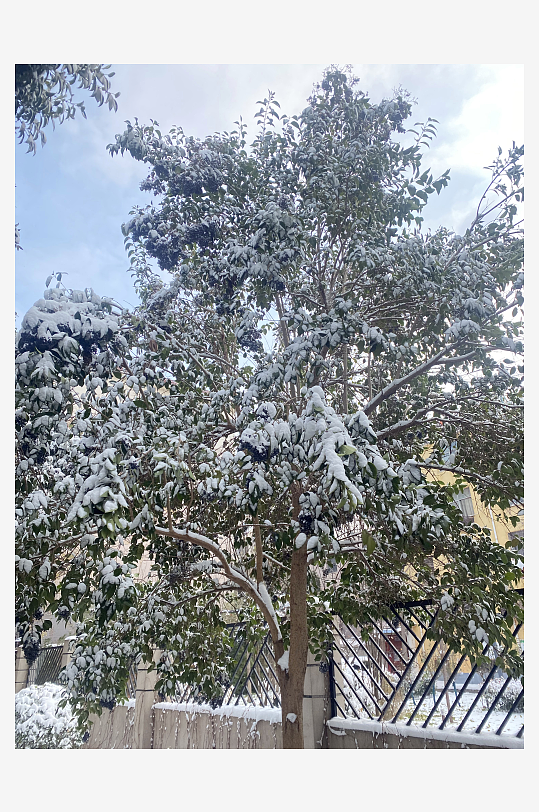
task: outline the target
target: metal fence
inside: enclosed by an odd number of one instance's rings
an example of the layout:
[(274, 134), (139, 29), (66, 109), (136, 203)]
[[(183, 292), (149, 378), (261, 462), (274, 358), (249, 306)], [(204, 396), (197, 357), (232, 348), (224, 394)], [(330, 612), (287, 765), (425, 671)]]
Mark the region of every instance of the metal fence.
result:
[[(233, 641), (231, 652), (231, 665), (229, 678), (222, 683), (222, 695), (217, 699), (210, 700), (210, 704), (217, 705), (235, 704), (254, 705), (269, 707), (280, 707), (280, 692), (274, 655), (269, 633), (260, 641), (252, 644), (245, 633), (245, 623), (228, 624), (227, 629), (232, 633)], [(208, 701), (199, 688), (187, 687), (174, 695), (173, 700), (180, 702), (204, 703)]]
[[(524, 690), (521, 683), (504, 674), (495, 666), (478, 669), (477, 664), (451, 650), (445, 643), (429, 640), (426, 633), (437, 615), (430, 600), (418, 602), (394, 604), (381, 622), (373, 619), (359, 627), (351, 627), (338, 618), (333, 621), (333, 641), (327, 665), (321, 664), (321, 670), (329, 669), (331, 716), (403, 723), (425, 728), (452, 729), (457, 731), (523, 737)], [(209, 704), (250, 704), (280, 708), (280, 693), (273, 650), (268, 633), (260, 643), (249, 645), (244, 624), (232, 624), (228, 628), (233, 634), (231, 657), (233, 665), (220, 697)], [(207, 703), (208, 699), (198, 687), (187, 686), (170, 698), (180, 702)], [(512, 633), (516, 639), (520, 630), (519, 624)]]
[(137, 674), (138, 670), (138, 662), (134, 659), (130, 666), (128, 675), (127, 686), (127, 695), (128, 699), (134, 699), (136, 696)]
[[(433, 604), (427, 601), (412, 603), (395, 604), (380, 622), (373, 619), (360, 627), (352, 627), (339, 620), (333, 623), (334, 641), (329, 661), (332, 715), (347, 718), (367, 719), (457, 731), (523, 737), (524, 690), (520, 680), (514, 680), (494, 666), (478, 669), (477, 664), (451, 650), (446, 644), (427, 639), (427, 632), (436, 617)], [(519, 624), (512, 633), (516, 639), (521, 628)]]
[(62, 659), (63, 645), (57, 645), (41, 649), (36, 659), (29, 668), (27, 681), (27, 685), (35, 684), (42, 685), (48, 682), (62, 684), (59, 676), (62, 666)]
[[(429, 640), (426, 635), (437, 615), (431, 601), (394, 604), (380, 622), (371, 617), (367, 623), (354, 628), (337, 618), (333, 622), (333, 640), (328, 655), (328, 663), (320, 666), (321, 670), (329, 669), (331, 712), (333, 717), (368, 719), (432, 728), (519, 737), (523, 737), (524, 691), (522, 683), (503, 673), (495, 666), (485, 668), (454, 652), (445, 643)], [(232, 638), (229, 675), (223, 682), (221, 696), (208, 699), (199, 686), (185, 686), (169, 699), (182, 702), (280, 707), (280, 694), (276, 665), (269, 633), (260, 641), (253, 643), (246, 633), (245, 624), (238, 623), (227, 626)], [(43, 648), (29, 670), (27, 684), (59, 683), (63, 646)], [(135, 697), (138, 665), (132, 662), (128, 679), (128, 698)], [(512, 633), (516, 640), (521, 628), (518, 624)], [(515, 590), (522, 598), (524, 590)]]

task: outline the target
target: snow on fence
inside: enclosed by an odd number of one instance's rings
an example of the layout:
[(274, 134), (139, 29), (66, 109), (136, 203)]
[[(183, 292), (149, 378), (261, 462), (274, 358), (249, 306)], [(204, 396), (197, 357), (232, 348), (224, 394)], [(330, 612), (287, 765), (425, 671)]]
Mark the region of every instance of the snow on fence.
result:
[[(190, 703), (155, 702), (145, 720), (145, 731), (140, 725), (135, 701), (131, 700), (126, 704), (115, 707), (113, 711), (104, 710), (102, 715), (94, 720), (89, 738), (83, 747), (87, 749), (282, 749), (282, 737), (279, 711), (253, 706), (225, 706), (218, 708)], [(149, 734), (145, 744), (143, 740), (145, 733)]]
[[(427, 640), (426, 634), (435, 617), (430, 601), (394, 605), (381, 623), (373, 621), (356, 629), (335, 618), (332, 649), (328, 653), (329, 663), (319, 665), (310, 655), (304, 693), (304, 746), (311, 749), (354, 747), (367, 748), (388, 747), (523, 747), (524, 690), (520, 682), (500, 673), (496, 666), (480, 673), (475, 664), (449, 650), (445, 644)], [(234, 667), (217, 708), (207, 703), (196, 687), (190, 686), (165, 702), (154, 691), (156, 672), (147, 672), (147, 664), (132, 665), (129, 678), (128, 702), (95, 718), (86, 747), (104, 749), (279, 749), (282, 745), (279, 690), (273, 653), (267, 636), (256, 646), (248, 646), (243, 628), (238, 625), (234, 645)], [(40, 667), (30, 677), (20, 648), (16, 660), (16, 691), (35, 681)], [(59, 667), (55, 677), (49, 665), (59, 657), (44, 648), (42, 659), (49, 682), (60, 682)], [(61, 665), (67, 665), (69, 645), (64, 643)], [(521, 626), (514, 629), (516, 639)]]
[[(430, 731), (436, 740), (453, 740), (454, 736), (444, 736), (450, 732), (463, 741), (471, 735), (470, 743), (482, 740), (488, 747), (487, 736), (498, 737), (500, 747), (521, 745), (508, 743), (509, 739), (522, 741), (524, 726), (524, 692), (522, 683), (501, 672), (494, 664), (491, 668), (479, 670), (476, 664), (454, 652), (443, 643), (427, 640), (427, 632), (436, 617), (433, 604), (428, 601), (396, 604), (381, 622), (373, 620), (356, 629), (337, 619), (334, 624), (334, 641), (329, 663), (331, 692), (332, 719), (369, 721), (376, 725), (398, 724), (406, 730)], [(521, 626), (517, 625), (513, 632), (516, 642)]]

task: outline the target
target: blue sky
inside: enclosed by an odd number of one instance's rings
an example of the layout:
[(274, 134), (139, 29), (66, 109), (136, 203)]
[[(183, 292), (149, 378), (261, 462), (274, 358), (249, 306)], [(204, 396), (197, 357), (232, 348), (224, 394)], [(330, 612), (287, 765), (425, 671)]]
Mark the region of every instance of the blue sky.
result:
[[(241, 114), (254, 138), (256, 101), (273, 89), (283, 111), (291, 115), (302, 111), (314, 82), (320, 79), (325, 64), (241, 64), (145, 65), (113, 64), (112, 91), (120, 91), (118, 113), (112, 113), (79, 90), (78, 99), (85, 98), (87, 115), (46, 130), (47, 144), (33, 156), (21, 145), (16, 147), (16, 221), (20, 223), (22, 250), (16, 256), (16, 300), (17, 324), (34, 301), (42, 296), (47, 275), (57, 272), (66, 273), (65, 284), (74, 288), (93, 287), (99, 295), (113, 296), (122, 305), (136, 306), (136, 298), (128, 271), (121, 229), (133, 205), (150, 203), (151, 196), (138, 188), (145, 175), (144, 166), (127, 155), (111, 157), (105, 148), (125, 127), (124, 120), (138, 118), (142, 124), (157, 119), (163, 132), (176, 123), (188, 134), (203, 137), (216, 131), (233, 129), (233, 123)], [(451, 168), (451, 184), (425, 209), (425, 227), (449, 226), (459, 234), (466, 228), (489, 177), (484, 167), (492, 161), (499, 144), (505, 151), (514, 141), (523, 144), (523, 65), (432, 64), (354, 64), (354, 71), (374, 102), (388, 96), (400, 84), (417, 99), (409, 126), (430, 116), (439, 120), (438, 136), (425, 157), (425, 168), (431, 167), (434, 175)]]

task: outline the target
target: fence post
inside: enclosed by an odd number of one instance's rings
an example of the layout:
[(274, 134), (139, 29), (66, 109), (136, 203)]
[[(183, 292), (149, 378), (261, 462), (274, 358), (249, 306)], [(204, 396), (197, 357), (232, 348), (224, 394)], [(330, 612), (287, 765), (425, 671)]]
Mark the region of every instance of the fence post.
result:
[(71, 657), (70, 647), (71, 643), (71, 638), (67, 638), (69, 639), (64, 640), (63, 645), (61, 660), (60, 669), (64, 669), (69, 664)]
[(333, 650), (328, 651), (328, 674), (329, 682), (330, 704), (330, 715), (332, 719), (337, 716), (336, 687), (335, 681), (334, 656)]
[(16, 648), (15, 665), (15, 694), (27, 686), (29, 666), (24, 654), (23, 647)]
[[(152, 749), (153, 741), (153, 714), (152, 707), (156, 700), (155, 686), (158, 676), (157, 671), (148, 672), (148, 663), (140, 662), (137, 673), (133, 730), (132, 749)], [(157, 651), (154, 655), (154, 662), (158, 660), (161, 652)]]
[(303, 712), (303, 733), (305, 749), (327, 749), (326, 722), (329, 717), (331, 703), (329, 693), (329, 681), (327, 673), (320, 671), (320, 663), (315, 661), (313, 656), (309, 650), (304, 687)]

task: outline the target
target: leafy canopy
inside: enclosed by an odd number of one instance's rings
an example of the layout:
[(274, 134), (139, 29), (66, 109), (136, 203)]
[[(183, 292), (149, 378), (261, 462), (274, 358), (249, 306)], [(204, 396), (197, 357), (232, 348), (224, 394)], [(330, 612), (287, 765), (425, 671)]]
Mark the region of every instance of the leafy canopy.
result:
[(47, 141), (43, 130), (50, 122), (54, 128), (56, 120), (61, 124), (65, 119), (74, 118), (77, 107), (86, 119), (84, 101), (75, 102), (72, 88), (78, 81), (78, 88), (89, 90), (99, 106), (106, 103), (111, 110), (117, 110), (116, 98), (121, 94), (110, 92), (110, 79), (115, 73), (105, 73), (112, 66), (100, 64), (16, 64), (15, 69), (15, 116), (18, 127), (19, 143), (26, 142), (28, 146), (28, 152), (36, 153), (36, 144), (40, 138), (43, 146)]
[[(522, 236), (515, 203), (523, 198), (521, 149), (514, 146), (490, 166), (492, 182), (464, 236), (440, 227), (435, 233), (421, 231), (422, 209), (449, 181), (449, 171), (436, 178), (422, 166), (422, 148), (435, 133), (432, 119), (413, 132), (404, 128), (412, 106), (404, 90), (376, 105), (347, 71), (329, 68), (300, 116), (283, 115), (272, 93), (260, 103), (258, 135), (248, 147), (246, 126), (198, 140), (175, 128), (163, 136), (157, 125), (129, 124), (110, 149), (145, 163), (150, 173), (141, 185), (155, 196), (148, 207), (134, 209), (123, 229), (141, 304), (133, 314), (88, 290), (49, 289), (24, 318), (17, 346), (17, 615), (30, 655), (44, 626), (35, 615), (46, 608), (81, 623), (79, 645), (68, 673), (70, 693), (83, 721), (90, 710), (112, 705), (125, 694), (130, 661), (161, 649), (158, 689), (170, 695), (178, 684), (196, 684), (216, 702), (233, 669), (226, 619), (246, 619), (253, 638), (270, 628), (277, 652), (290, 645), (292, 551), (307, 549), (306, 603), (311, 648), (324, 657), (334, 613), (349, 622), (381, 614), (392, 600), (432, 598), (441, 606), (433, 632), (472, 657), (496, 643), (502, 665), (519, 673), (522, 659), (512, 646), (511, 624), (522, 615), (512, 590), (520, 575), (517, 554), (492, 542), (488, 530), (465, 525), (452, 496), (465, 481), (472, 482), (485, 502), (507, 511), (522, 497)], [(145, 554), (151, 559), (151, 579), (141, 580), (134, 575)], [(440, 469), (458, 475), (451, 486), (434, 479)]]

